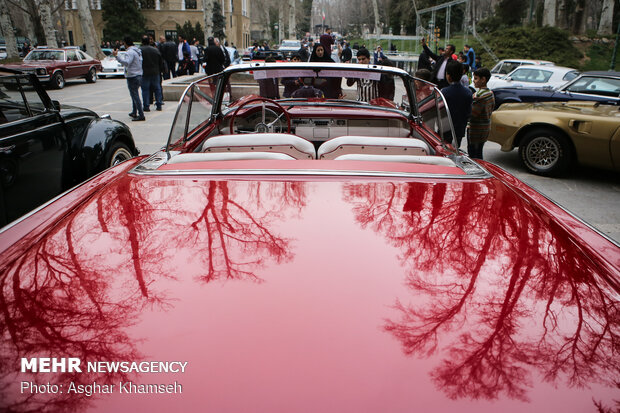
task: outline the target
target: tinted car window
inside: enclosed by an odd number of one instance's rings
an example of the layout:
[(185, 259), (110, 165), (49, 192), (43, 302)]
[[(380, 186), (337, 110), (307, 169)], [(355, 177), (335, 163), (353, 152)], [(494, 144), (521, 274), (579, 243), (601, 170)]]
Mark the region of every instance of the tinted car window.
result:
[(575, 79), (579, 74), (579, 72), (575, 71), (571, 71), (573, 72), (568, 72), (565, 76), (564, 74), (563, 80), (568, 81)]
[(568, 87), (567, 90), (576, 93), (584, 93), (617, 97), (620, 95), (620, 79), (604, 78), (600, 78), (584, 76)]
[(67, 60), (70, 61), (78, 61), (78, 58), (75, 50), (70, 50), (68, 51), (67, 52)]

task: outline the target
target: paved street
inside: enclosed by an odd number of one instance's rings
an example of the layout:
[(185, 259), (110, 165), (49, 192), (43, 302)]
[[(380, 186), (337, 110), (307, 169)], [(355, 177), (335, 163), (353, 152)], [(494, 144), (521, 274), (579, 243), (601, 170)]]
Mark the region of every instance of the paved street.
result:
[[(486, 159), (499, 165), (517, 177), (615, 240), (620, 243), (620, 174), (608, 171), (577, 167), (569, 177), (560, 179), (539, 177), (526, 172), (520, 164), (517, 151), (506, 153), (501, 152), (498, 144), (488, 143), (485, 147), (484, 155)], [(166, 142), (178, 102), (166, 102), (162, 112), (155, 112), (153, 106), (151, 112), (145, 114), (147, 119), (145, 122), (132, 122), (127, 115), (131, 110), (131, 103), (125, 80), (120, 79), (100, 79), (94, 84), (85, 84), (84, 80), (69, 81), (64, 90), (48, 90), (50, 96), (64, 104), (74, 105), (88, 108), (100, 114), (110, 114), (112, 118), (125, 122), (130, 126), (138, 147), (143, 154), (151, 153), (162, 147)]]

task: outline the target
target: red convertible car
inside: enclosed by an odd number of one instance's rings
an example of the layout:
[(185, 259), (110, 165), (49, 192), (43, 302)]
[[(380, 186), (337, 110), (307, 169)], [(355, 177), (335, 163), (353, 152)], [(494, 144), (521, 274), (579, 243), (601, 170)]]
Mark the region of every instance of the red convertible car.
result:
[[(612, 411), (618, 407), (620, 367), (620, 247), (500, 168), (483, 161), (474, 162), (438, 138), (450, 135), (451, 127), (440, 92), (398, 69), (357, 64), (239, 64), (190, 85), (181, 99), (166, 149), (147, 157), (134, 158), (105, 171), (0, 232), (0, 411), (156, 411), (487, 412)], [(260, 94), (277, 87), (282, 98), (274, 100)]]
[(94, 83), (97, 79), (97, 72), (102, 70), (101, 62), (88, 55), (77, 48), (60, 48), (56, 49), (48, 48), (38, 48), (31, 51), (24, 59), (23, 63), (19, 64), (7, 64), (2, 66), (7, 68), (35, 74), (41, 82), (49, 84), (50, 88), (59, 89), (64, 88), (67, 79), (78, 78), (83, 78), (89, 83)]

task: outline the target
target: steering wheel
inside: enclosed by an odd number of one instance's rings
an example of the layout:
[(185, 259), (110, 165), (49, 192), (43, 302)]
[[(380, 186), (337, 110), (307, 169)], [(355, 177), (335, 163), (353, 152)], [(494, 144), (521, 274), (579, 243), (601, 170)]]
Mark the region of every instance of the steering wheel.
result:
[[(282, 115), (285, 115), (287, 122), (287, 133), (291, 133), (291, 116), (285, 108), (275, 101), (271, 99), (263, 97), (256, 97), (245, 102), (238, 106), (231, 118), (230, 123), (230, 134), (234, 134), (234, 126), (237, 115), (242, 108), (253, 102), (262, 102), (261, 115), (261, 122), (256, 125), (254, 132), (262, 133), (273, 132), (275, 123), (279, 122)], [(273, 122), (267, 124), (265, 119), (267, 111), (274, 113), (277, 117)], [(272, 109), (265, 108), (267, 103), (276, 107), (282, 113), (278, 116), (277, 113)]]

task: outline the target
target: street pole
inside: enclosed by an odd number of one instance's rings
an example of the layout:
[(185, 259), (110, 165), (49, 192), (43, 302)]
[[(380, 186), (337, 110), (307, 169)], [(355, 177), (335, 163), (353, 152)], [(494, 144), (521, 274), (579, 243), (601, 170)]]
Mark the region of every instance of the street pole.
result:
[(613, 71), (615, 69), (616, 57), (616, 56), (620, 34), (620, 24), (619, 22), (617, 31), (616, 36), (611, 62), (609, 71)]

